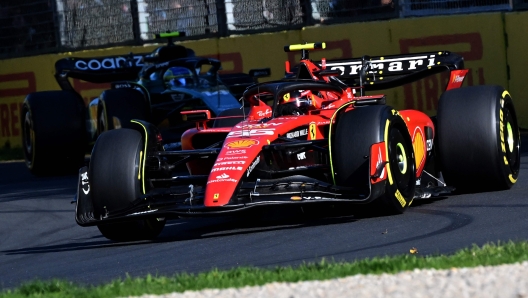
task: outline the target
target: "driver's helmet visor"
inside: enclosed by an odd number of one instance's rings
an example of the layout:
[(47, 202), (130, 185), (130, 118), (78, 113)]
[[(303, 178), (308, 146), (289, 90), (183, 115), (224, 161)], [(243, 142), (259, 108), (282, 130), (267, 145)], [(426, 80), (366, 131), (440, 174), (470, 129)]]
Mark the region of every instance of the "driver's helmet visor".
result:
[(191, 85), (194, 83), (192, 71), (184, 67), (171, 67), (164, 73), (163, 77), (165, 84), (169, 87), (179, 87)]
[(299, 108), (306, 108), (312, 105), (311, 95), (311, 91), (309, 90), (301, 90), (299, 91), (295, 91), (288, 93), (287, 93), (282, 97), (281, 104), (292, 104)]

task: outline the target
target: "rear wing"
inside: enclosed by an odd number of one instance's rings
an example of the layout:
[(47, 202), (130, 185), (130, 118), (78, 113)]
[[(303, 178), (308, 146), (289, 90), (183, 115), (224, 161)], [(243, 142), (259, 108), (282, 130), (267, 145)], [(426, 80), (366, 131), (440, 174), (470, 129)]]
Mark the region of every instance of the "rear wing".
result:
[(110, 56), (101, 57), (83, 58), (71, 57), (58, 60), (55, 64), (55, 77), (62, 90), (74, 90), (67, 78), (73, 78), (95, 83), (106, 83), (118, 81), (136, 80), (140, 71), (144, 65), (144, 58), (150, 53), (137, 54)]
[(365, 56), (353, 59), (320, 61), (314, 62), (318, 66), (329, 71), (338, 71), (337, 78), (352, 87), (359, 87), (363, 85), (365, 90), (378, 90), (391, 88), (410, 83), (437, 73), (464, 68), (464, 61), (463, 57), (457, 54), (446, 51), (429, 52), (414, 54), (395, 55), (371, 57)]
[(75, 58), (75, 57), (59, 59), (55, 64), (55, 77), (62, 90), (74, 90), (67, 78), (73, 78), (95, 83), (108, 83), (116, 81), (126, 81), (137, 80), (139, 72), (145, 67), (144, 61), (150, 64), (157, 64), (181, 58), (190, 57), (194, 56), (194, 52), (190, 49), (173, 43), (173, 38), (186, 36), (185, 32), (180, 32), (176, 31), (156, 34), (154, 37), (158, 39), (163, 38), (167, 39), (167, 44), (159, 47), (150, 53), (145, 53), (99, 57), (87, 58)]
[(290, 70), (289, 61), (286, 62), (286, 80), (311, 79), (315, 76), (328, 81), (325, 77), (343, 82), (348, 86), (368, 90), (378, 90), (391, 88), (412, 82), (443, 71), (459, 70), (464, 68), (463, 57), (454, 53), (444, 51), (371, 57), (367, 56), (357, 58), (338, 60), (329, 60), (313, 61), (309, 59), (309, 50), (322, 50), (326, 48), (325, 42), (292, 45), (284, 46), (284, 52), (301, 51), (302, 56), (300, 63)]

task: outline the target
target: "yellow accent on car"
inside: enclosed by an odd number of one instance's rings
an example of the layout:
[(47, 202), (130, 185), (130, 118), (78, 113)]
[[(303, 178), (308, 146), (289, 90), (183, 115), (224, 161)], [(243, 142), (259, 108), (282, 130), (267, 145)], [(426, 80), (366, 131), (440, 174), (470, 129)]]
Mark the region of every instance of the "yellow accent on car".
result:
[(231, 149), (240, 148), (247, 148), (252, 146), (258, 144), (258, 141), (250, 139), (246, 140), (239, 140), (230, 142), (226, 144), (227, 147)]
[(509, 179), (512, 183), (516, 183), (517, 179), (512, 177), (514, 176), (511, 174), (509, 175)]
[[(142, 164), (143, 155), (143, 151), (140, 151), (139, 164)], [(141, 167), (139, 167), (138, 170), (138, 180), (141, 180)]]
[(400, 203), (402, 207), (405, 207), (406, 206), (406, 202), (404, 198), (398, 189), (397, 191), (396, 189), (395, 196)]
[[(143, 194), (146, 194), (145, 181), (144, 177), (146, 176), (144, 175), (145, 169), (145, 162), (146, 158), (144, 158), (142, 163), (139, 164), (141, 173), (141, 177), (143, 177), (142, 182), (142, 190)], [(148, 139), (148, 135), (146, 127), (141, 123), (137, 121), (133, 120), (130, 121), (133, 123), (139, 124), (144, 130), (145, 132), (144, 151), (146, 155), (147, 149)]]
[(504, 161), (505, 165), (508, 165), (509, 164), (507, 160), (506, 156), (502, 156), (504, 157)]
[(312, 43), (302, 44), (298, 44), (286, 46), (285, 45), (284, 50), (287, 52), (304, 50), (323, 49), (327, 48), (326, 47), (326, 43), (324, 42), (320, 43)]
[[(388, 138), (388, 133), (390, 122), (387, 118), (386, 122), (384, 136), (385, 146), (386, 156), (386, 160), (389, 161)], [(393, 183), (393, 181), (390, 169), (389, 163), (387, 163), (386, 166), (387, 173), (389, 181), (389, 184), (392, 185)]]
[(421, 162), (425, 155), (424, 144), (423, 136), (422, 136), (421, 132), (417, 132), (415, 138), (414, 137), (413, 147), (415, 155), (415, 164), (417, 169), (419, 167)]
[(317, 134), (317, 128), (315, 123), (310, 123), (309, 127), (310, 139), (311, 140), (316, 140)]

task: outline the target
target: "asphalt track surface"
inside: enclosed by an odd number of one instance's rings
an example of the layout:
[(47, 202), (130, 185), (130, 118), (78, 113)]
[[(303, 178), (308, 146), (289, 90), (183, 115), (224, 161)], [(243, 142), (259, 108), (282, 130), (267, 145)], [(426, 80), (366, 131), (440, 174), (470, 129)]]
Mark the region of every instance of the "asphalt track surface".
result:
[(215, 268), (226, 269), (243, 265), (266, 267), (293, 265), (325, 259), (350, 261), (368, 257), (405, 254), (414, 246), (421, 255), (448, 253), (476, 244), (481, 245), (491, 241), (528, 240), (528, 151), (525, 145), (522, 155), (521, 172), (516, 185), (508, 191), (460, 195), (415, 204), (403, 215), (384, 217), (360, 218), (349, 215), (318, 216), (308, 209), (304, 215), (292, 210), (276, 212), (269, 211), (257, 218), (195, 218), (170, 221), (156, 241), (146, 241), (127, 243), (114, 243), (101, 236), (96, 227), (81, 228), (74, 222), (74, 205), (70, 204), (76, 190), (77, 176), (41, 178), (32, 177), (21, 162), (0, 163), (0, 289), (13, 288), (29, 280), (59, 278), (82, 284), (99, 284), (129, 275), (142, 277), (148, 273), (170, 275), (179, 272), (195, 273)]

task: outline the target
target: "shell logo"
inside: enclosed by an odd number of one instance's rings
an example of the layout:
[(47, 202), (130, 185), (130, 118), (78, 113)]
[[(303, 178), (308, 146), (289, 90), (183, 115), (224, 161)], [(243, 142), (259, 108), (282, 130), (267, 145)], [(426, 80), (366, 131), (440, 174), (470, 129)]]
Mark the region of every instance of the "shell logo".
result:
[(231, 149), (246, 148), (252, 147), (251, 146), (259, 144), (260, 143), (256, 140), (250, 139), (246, 140), (239, 140), (230, 142), (226, 144), (226, 148), (227, 147)]
[(418, 131), (415, 136), (414, 139), (413, 145), (415, 156), (415, 163), (417, 168), (420, 167), (421, 163), (425, 156), (424, 143), (423, 137), (421, 131)]

